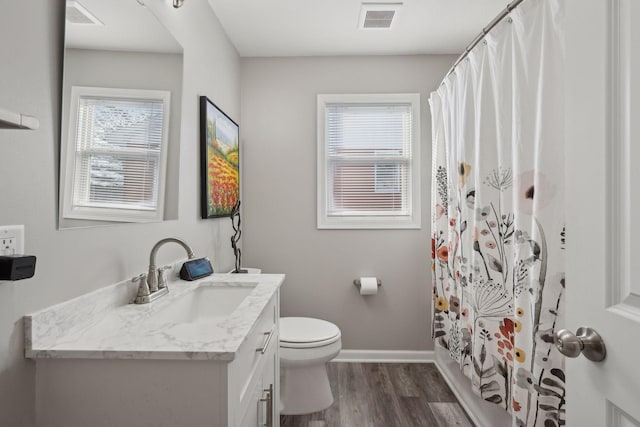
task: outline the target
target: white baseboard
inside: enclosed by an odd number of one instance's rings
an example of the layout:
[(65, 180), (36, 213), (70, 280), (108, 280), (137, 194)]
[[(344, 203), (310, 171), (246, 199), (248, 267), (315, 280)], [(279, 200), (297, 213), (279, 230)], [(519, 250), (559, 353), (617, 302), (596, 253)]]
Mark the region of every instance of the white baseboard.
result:
[(434, 362), (434, 351), (406, 351), (384, 350), (341, 350), (337, 357), (331, 360), (335, 362), (366, 362), (389, 363), (425, 363)]

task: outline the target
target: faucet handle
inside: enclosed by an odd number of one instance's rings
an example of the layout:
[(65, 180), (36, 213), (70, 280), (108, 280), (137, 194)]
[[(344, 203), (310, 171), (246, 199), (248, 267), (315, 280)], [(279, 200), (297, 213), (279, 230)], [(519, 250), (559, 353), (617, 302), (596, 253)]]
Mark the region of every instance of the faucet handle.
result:
[(131, 279), (133, 283), (138, 282), (140, 282), (137, 295), (138, 298), (149, 297), (150, 293), (146, 278), (147, 278), (147, 273), (143, 273)]
[(158, 288), (161, 289), (166, 287), (167, 286), (167, 282), (166, 271), (171, 270), (173, 266), (169, 265), (168, 265), (157, 269), (158, 279)]
[(146, 273), (142, 273), (137, 276), (134, 277), (130, 280), (134, 283), (146, 279)]

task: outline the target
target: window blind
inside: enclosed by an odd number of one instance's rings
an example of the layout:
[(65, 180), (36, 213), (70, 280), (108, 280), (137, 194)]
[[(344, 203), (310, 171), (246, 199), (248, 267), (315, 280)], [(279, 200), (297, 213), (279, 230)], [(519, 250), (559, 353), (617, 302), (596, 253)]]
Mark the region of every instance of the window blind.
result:
[(411, 214), (412, 140), (412, 106), (409, 102), (396, 104), (327, 104), (325, 108), (326, 120), (326, 138), (327, 180), (327, 216), (403, 216)]
[(158, 182), (160, 178), (160, 163), (163, 138), (164, 100), (153, 100), (82, 96), (78, 99), (78, 110), (76, 126), (75, 157), (75, 173), (73, 191), (73, 207), (86, 207), (149, 211), (158, 209)]

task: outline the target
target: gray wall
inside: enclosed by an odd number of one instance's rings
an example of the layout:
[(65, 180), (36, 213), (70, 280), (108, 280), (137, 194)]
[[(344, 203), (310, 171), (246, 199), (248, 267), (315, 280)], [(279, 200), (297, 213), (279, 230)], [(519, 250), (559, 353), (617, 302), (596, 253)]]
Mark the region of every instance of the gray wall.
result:
[[(430, 200), (431, 128), (427, 97), (438, 85), (456, 57), (434, 56), (292, 58), (263, 58), (241, 59), (242, 114), (241, 137), (243, 144), (243, 205), (246, 213), (243, 219), (243, 265), (262, 268), (264, 272), (282, 272), (288, 274), (280, 297), (282, 316), (315, 316), (335, 322), (342, 329), (344, 349), (407, 350), (426, 350), (434, 348), (430, 338)], [(421, 93), (422, 190), (422, 230), (316, 230), (316, 94), (321, 93), (362, 93), (415, 92)], [(383, 283), (377, 296), (361, 297), (352, 282), (356, 277), (376, 275)]]
[[(127, 224), (115, 226), (61, 231), (57, 229), (59, 132), (62, 60), (64, 1), (24, 0), (15, 2), (4, 2), (0, 19), (0, 107), (36, 116), (40, 121), (40, 130), (0, 130), (0, 224), (25, 224), (26, 252), (38, 256), (36, 277), (16, 282), (0, 282), (0, 426), (34, 426), (34, 362), (24, 359), (23, 325), (22, 318), (24, 314), (136, 275), (146, 269), (151, 245), (161, 238), (174, 235), (184, 237), (199, 255), (212, 256), (216, 270), (229, 270), (233, 264), (233, 256), (229, 243), (231, 225), (229, 219), (199, 220), (198, 95), (207, 95), (235, 120), (240, 118), (239, 58), (206, 1), (190, 1), (176, 11), (169, 2), (152, 0), (144, 2), (169, 28), (184, 48), (184, 80), (182, 104), (182, 125), (180, 137), (179, 220), (150, 224)], [(159, 254), (159, 262), (167, 262), (184, 256), (177, 246), (163, 248)]]
[[(68, 136), (71, 90), (72, 86), (81, 86), (128, 89), (165, 90), (171, 93), (167, 160), (164, 219), (178, 219), (179, 194), (180, 132), (182, 100), (182, 79), (183, 59), (182, 54), (172, 54), (76, 49), (66, 49), (64, 58), (63, 93), (61, 132), (62, 141), (66, 141)], [(96, 221), (65, 219), (60, 217), (60, 226), (64, 228), (114, 224), (107, 221)]]
[[(181, 118), (178, 220), (152, 224), (132, 224), (61, 231), (57, 229), (59, 132), (63, 45), (63, 1), (26, 0), (4, 4), (0, 19), (0, 107), (37, 116), (42, 126), (36, 131), (0, 130), (0, 224), (24, 224), (26, 228), (26, 252), (38, 256), (36, 277), (24, 281), (0, 283), (0, 426), (34, 426), (34, 363), (23, 358), (24, 347), (22, 315), (132, 276), (146, 270), (150, 246), (160, 238), (173, 235), (184, 237), (198, 254), (212, 256), (217, 271), (231, 269), (234, 259), (228, 243), (231, 229), (229, 219), (199, 220), (198, 95), (207, 95), (240, 125), (243, 162), (243, 240), (245, 265), (263, 268), (265, 272), (287, 272), (282, 298), (282, 315), (318, 316), (336, 322), (344, 332), (344, 348), (418, 350), (431, 348), (428, 325), (430, 288), (428, 271), (429, 241), (429, 124), (426, 94), (436, 86), (454, 58), (449, 56), (265, 59), (240, 60), (206, 1), (185, 2), (185, 7), (175, 11), (168, 2), (152, 0), (145, 2), (184, 47), (184, 80)], [(423, 230), (381, 231), (315, 230), (315, 200), (316, 94), (333, 92), (422, 92), (423, 190)], [(364, 299), (350, 282), (360, 275), (376, 275), (384, 281), (380, 294)], [(159, 253), (159, 262), (166, 262), (183, 256), (179, 248), (167, 247)], [(240, 86), (243, 109), (240, 122)]]

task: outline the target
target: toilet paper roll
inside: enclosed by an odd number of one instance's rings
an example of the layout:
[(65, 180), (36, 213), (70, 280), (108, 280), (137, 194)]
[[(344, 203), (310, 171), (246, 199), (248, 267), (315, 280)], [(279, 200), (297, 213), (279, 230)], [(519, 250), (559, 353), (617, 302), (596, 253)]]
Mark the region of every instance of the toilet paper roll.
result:
[(361, 277), (360, 280), (361, 285), (360, 288), (360, 295), (376, 295), (378, 291), (377, 277)]

